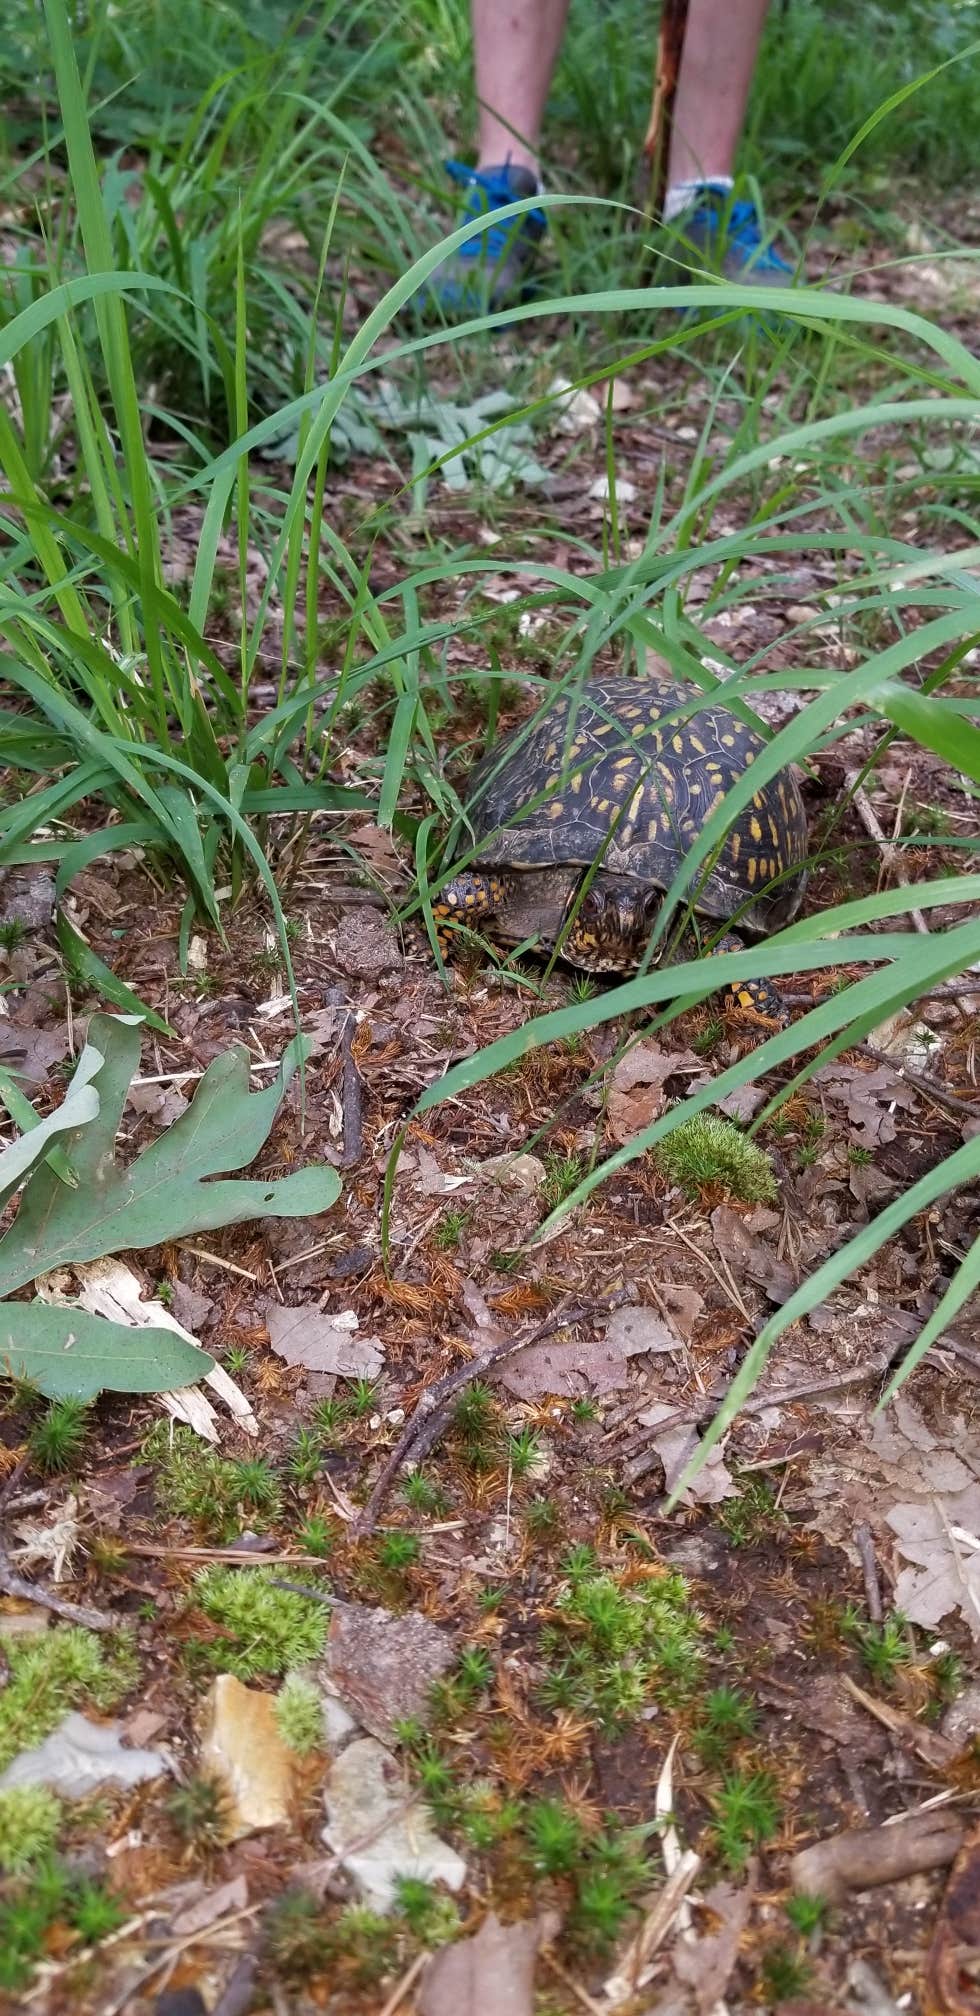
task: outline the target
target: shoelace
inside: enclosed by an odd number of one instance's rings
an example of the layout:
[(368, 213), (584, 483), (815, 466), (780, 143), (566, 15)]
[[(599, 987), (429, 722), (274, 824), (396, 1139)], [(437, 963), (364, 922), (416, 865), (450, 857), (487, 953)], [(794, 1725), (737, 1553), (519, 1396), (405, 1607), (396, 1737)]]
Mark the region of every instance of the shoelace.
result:
[(525, 224), (534, 224), (542, 233), (546, 228), (545, 212), (536, 208), (520, 218), (510, 220), (505, 224), (495, 224), (491, 221), (495, 210), (520, 199), (520, 195), (511, 187), (506, 167), (498, 171), (475, 170), (457, 161), (449, 160), (444, 165), (452, 180), (468, 190), (468, 199), (463, 210), (467, 221), (486, 217), (488, 221), (484, 231), (459, 248), (456, 257), (497, 263), (506, 253)]

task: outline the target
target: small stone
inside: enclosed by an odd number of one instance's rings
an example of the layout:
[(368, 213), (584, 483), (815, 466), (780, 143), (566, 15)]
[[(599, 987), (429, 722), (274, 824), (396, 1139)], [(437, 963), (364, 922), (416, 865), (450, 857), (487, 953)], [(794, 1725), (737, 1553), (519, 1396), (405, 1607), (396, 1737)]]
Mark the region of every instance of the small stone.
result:
[(346, 1603), (334, 1606), (322, 1670), (331, 1687), (367, 1730), (384, 1741), (392, 1740), (396, 1723), (425, 1714), (432, 1684), (446, 1672), (453, 1661), (453, 1647), (447, 1635), (427, 1619), (413, 1612), (398, 1617), (383, 1608)]
[(406, 1805), (405, 1779), (394, 1757), (370, 1735), (350, 1744), (331, 1767), (325, 1792), (328, 1823), (322, 1835), (371, 1908), (384, 1913), (394, 1905), (398, 1876), (413, 1876), (428, 1882), (443, 1882), (454, 1893), (461, 1889), (466, 1877), (466, 1866), (461, 1857), (435, 1834), (426, 1809), (419, 1801)]
[(155, 1751), (125, 1748), (122, 1742), (122, 1726), (117, 1723), (95, 1724), (82, 1714), (72, 1710), (39, 1746), (16, 1757), (0, 1777), (0, 1789), (27, 1784), (45, 1784), (65, 1798), (81, 1799), (105, 1784), (132, 1786), (159, 1776), (167, 1769), (165, 1759)]
[(940, 1724), (941, 1734), (963, 1750), (980, 1731), (980, 1681), (971, 1681), (947, 1709)]
[(285, 1824), (290, 1820), (295, 1762), (294, 1754), (282, 1740), (274, 1714), (274, 1697), (248, 1688), (234, 1676), (226, 1674), (216, 1677), (207, 1705), (208, 1724), (201, 1748), (201, 1766), (219, 1780), (226, 1797), (227, 1840), (237, 1840), (263, 1829)]

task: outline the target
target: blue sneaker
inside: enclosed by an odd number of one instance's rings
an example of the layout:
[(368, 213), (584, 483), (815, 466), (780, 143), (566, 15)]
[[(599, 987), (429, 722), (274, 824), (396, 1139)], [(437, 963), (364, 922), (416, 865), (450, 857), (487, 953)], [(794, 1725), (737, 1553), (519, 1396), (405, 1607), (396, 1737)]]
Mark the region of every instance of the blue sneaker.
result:
[(467, 191), (456, 229), (466, 221), (487, 216), (487, 226), (436, 268), (414, 297), (415, 307), (431, 314), (458, 317), (480, 314), (522, 301), (527, 294), (530, 268), (547, 227), (545, 213), (537, 208), (502, 224), (493, 222), (494, 213), (506, 205), (539, 194), (538, 180), (528, 168), (506, 164), (476, 170), (452, 159), (444, 164), (451, 178)]
[(671, 227), (676, 233), (680, 248), (696, 254), (703, 265), (731, 281), (767, 287), (792, 285), (796, 276), (795, 269), (784, 260), (764, 234), (755, 202), (733, 198), (728, 189), (706, 183), (691, 208), (675, 220)]

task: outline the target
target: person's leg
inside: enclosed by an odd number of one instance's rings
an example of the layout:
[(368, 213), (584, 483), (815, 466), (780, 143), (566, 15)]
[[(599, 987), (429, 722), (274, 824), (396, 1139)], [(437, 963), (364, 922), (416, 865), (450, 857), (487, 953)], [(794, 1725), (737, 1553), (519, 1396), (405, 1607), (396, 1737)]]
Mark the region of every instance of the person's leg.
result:
[(510, 164), (538, 174), (538, 144), (545, 107), (567, 17), (569, 0), (471, 0), (475, 79), (478, 108), (478, 168)]
[(536, 249), (547, 227), (544, 212), (537, 206), (503, 226), (495, 221), (496, 212), (516, 201), (533, 198), (539, 193), (538, 142), (547, 99), (568, 12), (569, 0), (471, 0), (475, 83), (478, 106), (478, 160), (474, 169), (452, 160), (445, 164), (452, 179), (465, 190), (461, 220), (487, 217), (487, 226), (433, 273), (414, 301), (420, 312), (456, 315), (476, 313), (520, 300), (526, 292)]
[(668, 186), (732, 178), (759, 46), (768, 7), (768, 0), (691, 0), (674, 107), (668, 162)]
[(690, 0), (671, 129), (664, 221), (677, 227), (689, 255), (730, 279), (772, 286), (789, 284), (794, 272), (766, 237), (754, 202), (733, 200), (734, 168), (769, 0)]

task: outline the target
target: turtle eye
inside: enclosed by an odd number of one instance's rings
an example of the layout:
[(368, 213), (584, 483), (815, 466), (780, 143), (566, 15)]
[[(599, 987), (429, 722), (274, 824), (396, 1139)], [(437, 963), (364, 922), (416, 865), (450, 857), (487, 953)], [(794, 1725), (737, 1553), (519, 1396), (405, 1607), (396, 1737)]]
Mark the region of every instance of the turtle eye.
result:
[(578, 909), (578, 917), (582, 920), (593, 920), (603, 915), (606, 905), (606, 899), (600, 888), (593, 884), (582, 896)]

